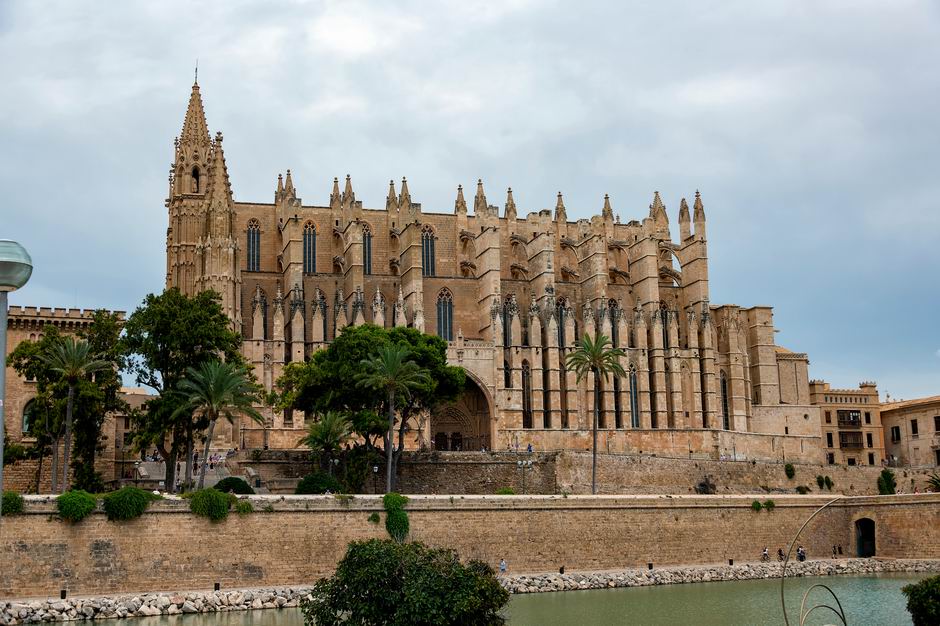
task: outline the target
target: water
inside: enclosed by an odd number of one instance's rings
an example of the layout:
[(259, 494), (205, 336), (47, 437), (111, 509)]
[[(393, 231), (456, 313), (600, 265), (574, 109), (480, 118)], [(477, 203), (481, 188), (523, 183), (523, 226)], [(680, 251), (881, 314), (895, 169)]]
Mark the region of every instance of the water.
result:
[[(779, 580), (758, 580), (530, 594), (513, 596), (507, 610), (510, 626), (621, 626), (625, 625), (746, 626), (783, 624), (779, 601)], [(790, 623), (796, 625), (799, 621), (798, 612), (803, 593), (818, 582), (831, 587), (842, 603), (849, 625), (908, 626), (912, 624), (905, 607), (906, 599), (900, 591), (902, 586), (921, 579), (918, 575), (889, 574), (874, 576), (811, 577), (788, 579), (786, 586)], [(304, 626), (299, 609), (285, 609), (149, 618), (130, 620), (136, 626)], [(838, 623), (836, 615), (819, 609), (806, 622), (807, 626)], [(835, 604), (824, 590), (816, 589), (808, 602)]]

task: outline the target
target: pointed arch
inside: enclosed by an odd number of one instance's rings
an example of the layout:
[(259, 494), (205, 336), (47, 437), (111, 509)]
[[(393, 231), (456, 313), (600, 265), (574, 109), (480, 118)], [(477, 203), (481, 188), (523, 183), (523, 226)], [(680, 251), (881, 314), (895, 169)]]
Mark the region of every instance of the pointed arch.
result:
[(317, 233), (316, 225), (312, 221), (308, 221), (304, 224), (303, 231), (303, 273), (308, 274), (312, 274), (316, 273), (316, 255)]
[(204, 191), (202, 179), (200, 170), (198, 166), (194, 166), (191, 172), (191, 193), (200, 193)]
[(720, 373), (720, 393), (723, 427), (724, 430), (730, 430), (730, 417), (728, 391), (728, 386), (726, 373), (723, 369)]
[(523, 429), (531, 429), (533, 426), (532, 405), (531, 370), (528, 360), (522, 360), (522, 381)]
[(427, 224), (422, 227), (422, 272), (424, 277), (433, 277), (436, 275), (435, 260), (435, 235), (433, 227)]
[(638, 392), (638, 384), (636, 365), (631, 365), (629, 373), (629, 393), (630, 403), (631, 427), (635, 429), (640, 427)]
[(372, 275), (372, 248), (373, 236), (371, 226), (367, 223), (363, 223), (362, 231), (363, 247), (363, 271), (364, 275)]
[(438, 336), (447, 341), (453, 341), (453, 295), (446, 287), (439, 292), (437, 303), (437, 332)]
[(253, 218), (247, 222), (247, 271), (254, 272), (260, 271), (260, 235), (261, 229), (259, 221)]

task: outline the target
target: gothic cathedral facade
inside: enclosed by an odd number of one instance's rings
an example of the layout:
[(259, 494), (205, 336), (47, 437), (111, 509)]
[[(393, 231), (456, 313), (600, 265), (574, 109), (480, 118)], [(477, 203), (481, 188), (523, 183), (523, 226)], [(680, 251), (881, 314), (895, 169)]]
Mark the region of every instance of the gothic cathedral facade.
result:
[[(599, 446), (607, 451), (721, 458), (802, 458), (820, 460), (818, 409), (810, 405), (807, 356), (775, 346), (772, 308), (710, 304), (705, 208), (699, 193), (679, 204), (677, 241), (660, 194), (655, 192), (647, 217), (622, 224), (604, 195), (599, 216), (569, 222), (562, 193), (558, 193), (554, 209), (519, 214), (510, 188), (502, 210), (488, 201), (480, 180), (470, 201), (458, 185), (453, 212), (428, 212), (411, 197), (407, 180), (390, 183), (384, 209), (366, 208), (356, 197), (350, 177), (335, 179), (327, 204), (303, 204), (290, 172), (278, 176), (272, 203), (235, 202), (226, 165), (221, 132), (210, 136), (198, 84), (194, 83), (181, 135), (176, 139), (169, 184), (166, 285), (190, 294), (210, 288), (220, 293), (224, 309), (244, 338), (244, 352), (269, 390), (286, 363), (302, 360), (329, 343), (346, 325), (411, 326), (448, 340), (448, 359), (468, 372), (468, 389), (455, 404), (440, 407), (413, 428), (415, 446), (440, 449), (585, 449), (590, 446), (595, 383), (590, 376), (579, 381), (564, 360), (581, 336), (603, 334), (625, 351), (625, 376), (603, 385)], [(271, 416), (262, 436), (271, 447), (295, 447), (305, 418), (288, 413)], [(232, 440), (250, 447), (261, 443), (261, 430), (243, 424)]]

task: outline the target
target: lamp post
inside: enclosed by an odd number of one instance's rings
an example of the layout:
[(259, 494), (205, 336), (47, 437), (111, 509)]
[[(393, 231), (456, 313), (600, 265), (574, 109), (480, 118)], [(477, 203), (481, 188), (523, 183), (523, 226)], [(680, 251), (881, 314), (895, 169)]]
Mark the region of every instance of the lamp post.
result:
[(372, 469), (373, 475), (373, 493), (377, 493), (377, 474), (379, 469), (377, 465), (373, 465)]
[(0, 240), (0, 362), (0, 408), (0, 492), (2, 492), (3, 478), (4, 419), (5, 379), (7, 341), (8, 293), (22, 287), (30, 278), (32, 271), (32, 261), (26, 250), (18, 243), (8, 240)]
[(522, 490), (524, 495), (526, 492), (526, 484), (525, 479), (526, 473), (526, 469), (532, 467), (534, 462), (531, 460), (517, 460), (517, 465), (522, 471)]

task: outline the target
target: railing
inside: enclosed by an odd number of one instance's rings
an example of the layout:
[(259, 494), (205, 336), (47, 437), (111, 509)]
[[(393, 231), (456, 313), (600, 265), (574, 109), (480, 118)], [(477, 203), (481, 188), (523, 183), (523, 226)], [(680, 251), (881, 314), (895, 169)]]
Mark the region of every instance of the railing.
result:
[(838, 427), (846, 427), (857, 428), (861, 427), (861, 420), (838, 419)]

